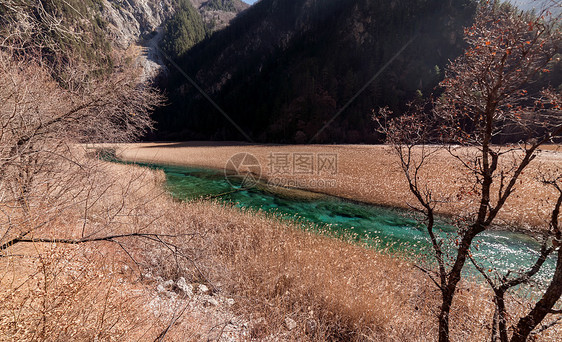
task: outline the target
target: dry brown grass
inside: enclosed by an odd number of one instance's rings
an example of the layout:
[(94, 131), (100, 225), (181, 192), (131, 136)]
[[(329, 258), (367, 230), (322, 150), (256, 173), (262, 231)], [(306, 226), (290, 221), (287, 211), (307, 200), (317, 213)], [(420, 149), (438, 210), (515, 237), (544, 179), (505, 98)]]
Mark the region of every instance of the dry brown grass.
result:
[[(230, 157), (239, 152), (247, 152), (256, 156), (260, 162), (264, 178), (271, 178), (268, 157), (270, 153), (285, 152), (338, 153), (338, 171), (334, 179), (337, 186), (309, 187), (309, 190), (317, 191), (358, 201), (396, 207), (408, 208), (407, 204), (416, 202), (410, 193), (396, 157), (389, 147), (381, 145), (314, 145), (292, 146), (228, 144), (198, 143), (144, 143), (118, 145), (118, 156), (126, 160), (162, 163), (176, 165), (199, 166), (222, 169)], [(534, 160), (523, 175), (515, 193), (510, 198), (498, 218), (501, 224), (531, 227), (544, 225), (552, 208), (545, 200), (553, 196), (553, 190), (544, 186), (536, 179), (539, 173), (562, 165), (562, 154), (557, 145), (546, 145), (541, 155)], [(464, 213), (476, 207), (476, 195), (467, 194), (467, 189), (473, 180), (467, 178), (467, 174), (458, 161), (451, 157), (449, 153), (443, 150), (433, 156), (433, 161), (423, 170), (423, 177), (437, 197), (447, 202), (436, 208), (440, 214), (455, 215)], [(505, 156), (502, 163), (506, 167), (511, 163), (511, 156)], [(288, 179), (306, 179), (312, 176), (283, 176)], [(460, 149), (458, 153), (473, 153), (468, 149)], [(463, 191), (463, 196), (457, 196)]]
[[(138, 280), (138, 272), (133, 271), (135, 266), (119, 247), (110, 243), (97, 243), (78, 245), (35, 243), (19, 243), (1, 252), (0, 264), (0, 340), (13, 341), (43, 340), (47, 341), (90, 340), (117, 340), (141, 338), (146, 335), (154, 335), (164, 323), (158, 321), (158, 315), (146, 308), (147, 298), (153, 297), (152, 290)], [(162, 193), (158, 188), (163, 175), (147, 173), (143, 170), (119, 170), (110, 165), (85, 162), (91, 172), (79, 183), (70, 183), (75, 188), (56, 198), (62, 203), (54, 203), (52, 197), (44, 197), (42, 189), (36, 188), (26, 216), (6, 202), (0, 204), (4, 218), (9, 217), (15, 226), (39, 223), (39, 227), (31, 234), (36, 238), (78, 238), (84, 235), (100, 236), (137, 230), (142, 227), (138, 218), (148, 215), (155, 216), (148, 211), (149, 199)], [(15, 232), (3, 235), (2, 244), (14, 237)], [(125, 247), (133, 241), (123, 241)], [(135, 244), (129, 248), (134, 251)]]
[(118, 261), (119, 254), (92, 248), (45, 245), (16, 248), (14, 252), (20, 254), (20, 258), (14, 256), (2, 258), (0, 299), (3, 305), (0, 315), (0, 331), (1, 339), (7, 341), (29, 341), (110, 340), (140, 337), (149, 325), (148, 317), (142, 311), (143, 296), (135, 292), (135, 282), (131, 280), (130, 273), (123, 263)]
[[(250, 332), (251, 336), (260, 339), (272, 334), (277, 337), (286, 336), (288, 340), (399, 341), (428, 341), (437, 338), (436, 311), (440, 295), (429, 281), (411, 262), (337, 239), (298, 229), (290, 224), (273, 221), (262, 214), (247, 215), (236, 210), (197, 203), (189, 206), (202, 211), (200, 216), (217, 229), (208, 235), (210, 258), (217, 265), (224, 265), (226, 273), (211, 277), (225, 282), (225, 291), (237, 293), (239, 302), (238, 311), (253, 318)], [(452, 341), (481, 341), (489, 338), (493, 306), (491, 294), (485, 286), (464, 281), (460, 287), (454, 306), (452, 322)], [(514, 320), (527, 310), (526, 303), (519, 303), (519, 299), (510, 301), (511, 320)], [(284, 326), (284, 321), (288, 316), (298, 322), (298, 329), (289, 333)], [(552, 330), (541, 336), (543, 340), (556, 340), (559, 330)], [(317, 326), (316, 330), (309, 329), (309, 325)]]
[[(154, 340), (180, 308), (190, 303), (181, 298), (156, 293), (157, 278), (177, 280), (181, 276), (193, 283), (203, 283), (216, 288), (215, 297), (226, 296), (236, 299), (231, 308), (199, 309), (192, 305), (169, 330), (167, 341), (206, 340), (217, 333), (224, 321), (237, 317), (246, 323), (236, 340), (294, 340), (421, 341), (434, 340), (437, 334), (435, 312), (439, 301), (436, 289), (410, 262), (337, 239), (301, 229), (293, 223), (278, 220), (263, 213), (247, 212), (209, 202), (179, 203), (162, 193), (163, 174), (132, 166), (102, 164), (93, 181), (109, 187), (94, 186), (98, 200), (84, 214), (84, 202), (76, 198), (76, 204), (57, 214), (58, 218), (36, 233), (45, 236), (77, 236), (87, 217), (87, 232), (99, 234), (140, 231), (168, 234), (193, 234), (170, 239), (187, 258), (173, 258), (178, 255), (157, 243), (136, 239), (123, 240), (130, 257), (117, 245), (108, 242), (74, 246), (46, 244), (28, 244), (11, 247), (8, 256), (0, 257), (0, 340)], [(454, 341), (480, 341), (489, 338), (489, 328), (493, 307), (491, 296), (484, 287), (466, 282), (461, 285), (455, 304), (452, 332)], [(511, 302), (512, 320), (526, 309), (525, 303)], [(547, 330), (541, 340), (556, 340), (558, 330)], [(288, 317), (298, 323), (296, 328), (288, 330), (284, 323)], [(138, 276), (151, 273), (152, 278)]]

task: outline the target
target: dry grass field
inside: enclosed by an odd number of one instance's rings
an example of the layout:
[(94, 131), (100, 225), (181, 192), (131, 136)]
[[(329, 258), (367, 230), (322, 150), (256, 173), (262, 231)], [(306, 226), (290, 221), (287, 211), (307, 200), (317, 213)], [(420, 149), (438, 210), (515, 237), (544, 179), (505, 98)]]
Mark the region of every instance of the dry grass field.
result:
[[(387, 206), (408, 208), (408, 203), (416, 203), (409, 191), (396, 156), (392, 152), (391, 147), (380, 145), (305, 145), (301, 146), (261, 145), (250, 145), (235, 143), (149, 143), (118, 145), (117, 157), (130, 161), (155, 162), (175, 165), (198, 166), (223, 169), (232, 156), (241, 152), (251, 153), (260, 161), (263, 179), (280, 178), (297, 181), (302, 188), (359, 201)], [(562, 151), (559, 146), (546, 146), (540, 156), (534, 160), (528, 169), (523, 175), (519, 184), (499, 216), (498, 223), (515, 228), (529, 228), (542, 226), (547, 222), (549, 213), (552, 209), (546, 200), (555, 194), (550, 189), (539, 182), (540, 173), (562, 166)], [(432, 161), (422, 171), (423, 178), (427, 181), (427, 187), (434, 190), (434, 195), (445, 202), (438, 207), (438, 212), (445, 215), (462, 214), (475, 207), (476, 196), (470, 194), (470, 185), (473, 180), (455, 159), (447, 151), (443, 150), (434, 155)], [(291, 156), (295, 153), (311, 153), (315, 156), (328, 153), (337, 155), (337, 171), (336, 175), (326, 174), (278, 174), (270, 165), (272, 154), (287, 154)], [(514, 156), (507, 155), (503, 159), (506, 169)], [(457, 154), (469, 154), (473, 152), (468, 149), (458, 149)], [(318, 179), (333, 180), (324, 184)]]
[[(137, 232), (161, 234), (170, 245), (136, 238), (125, 238), (119, 243), (99, 242), (76, 245), (33, 243), (18, 244), (5, 251), (0, 262), (0, 341), (44, 340), (48, 341), (135, 340), (157, 341), (164, 336), (166, 341), (246, 341), (255, 340), (296, 341), (431, 341), (437, 337), (435, 314), (439, 300), (436, 289), (412, 263), (382, 251), (375, 251), (280, 221), (262, 213), (249, 212), (210, 202), (178, 202), (163, 194), (163, 173), (133, 166), (101, 163), (91, 181), (96, 183), (94, 201), (87, 204), (79, 197), (35, 233), (36, 237), (77, 237), (84, 228), (86, 236)], [(452, 341), (480, 341), (489, 339), (493, 306), (490, 292), (483, 286), (464, 281), (455, 300), (452, 322)], [(212, 150), (205, 148), (172, 150), (199, 157), (198, 162), (214, 158), (217, 166), (237, 148), (229, 147), (204, 156), (200, 152)], [(528, 309), (526, 303), (518, 299), (509, 301), (512, 321)], [(365, 154), (369, 148), (341, 147), (342, 156)], [(540, 340), (556, 341), (560, 329), (549, 329), (540, 336)], [(210, 293), (197, 293), (202, 285), (208, 286)], [(185, 291), (182, 282), (192, 288)]]

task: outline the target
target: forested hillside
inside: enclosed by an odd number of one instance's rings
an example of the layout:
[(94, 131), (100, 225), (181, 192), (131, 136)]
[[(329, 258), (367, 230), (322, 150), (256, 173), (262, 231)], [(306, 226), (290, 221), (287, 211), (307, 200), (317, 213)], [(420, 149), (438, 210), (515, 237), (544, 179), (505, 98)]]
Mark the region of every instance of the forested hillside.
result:
[(202, 18), (189, 0), (178, 0), (178, 6), (176, 12), (164, 25), (164, 38), (161, 44), (162, 49), (171, 56), (178, 56), (184, 53), (194, 45), (202, 40), (206, 37), (206, 31), (211, 29), (206, 26)]
[[(476, 6), (471, 0), (440, 1), (434, 0), (398, 1), (336, 0), (304, 0), (290, 1), (262, 0), (243, 13), (228, 27), (199, 44), (178, 59), (178, 64), (189, 75), (193, 76), (205, 91), (255, 140), (267, 142), (306, 142), (362, 88), (408, 41), (413, 40), (385, 71), (317, 138), (314, 142), (363, 142), (376, 141), (369, 115), (372, 108), (387, 105), (399, 112), (408, 100), (431, 93), (442, 76), (442, 71), (448, 60), (458, 55), (463, 48), (462, 31), (471, 21)], [(220, 113), (209, 104), (185, 78), (177, 72), (163, 86), (167, 90), (171, 105), (156, 115), (159, 130), (156, 138), (175, 140), (204, 139), (241, 139), (240, 135)]]

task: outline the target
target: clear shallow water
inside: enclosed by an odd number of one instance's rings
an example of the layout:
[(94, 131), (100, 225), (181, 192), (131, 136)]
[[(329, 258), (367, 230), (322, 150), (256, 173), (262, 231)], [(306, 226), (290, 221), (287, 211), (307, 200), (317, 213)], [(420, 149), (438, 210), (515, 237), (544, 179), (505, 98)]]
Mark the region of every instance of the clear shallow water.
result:
[[(207, 169), (145, 164), (145, 166), (161, 169), (165, 172), (168, 191), (176, 198), (184, 200), (213, 197), (238, 206), (278, 214), (281, 219), (296, 219), (302, 222), (310, 222), (327, 228), (333, 231), (354, 234), (357, 239), (372, 244), (375, 248), (382, 247), (392, 250), (401, 250), (413, 256), (427, 258), (431, 253), (431, 246), (425, 230), (419, 226), (416, 220), (409, 218), (406, 211), (357, 203), (323, 195), (302, 196), (298, 191), (276, 191), (265, 186), (260, 186), (250, 189), (237, 191), (226, 181), (223, 172)], [(473, 257), (487, 269), (496, 268), (502, 275), (508, 270), (525, 270), (534, 263), (538, 255), (539, 245), (534, 239), (523, 234), (504, 231), (489, 231), (478, 235), (473, 252)], [(438, 223), (437, 233), (450, 244), (449, 251), (454, 252), (455, 230), (443, 221)], [(535, 278), (540, 284), (553, 273), (555, 260), (551, 259), (546, 264), (543, 269)], [(467, 274), (477, 274), (471, 263), (466, 268)]]

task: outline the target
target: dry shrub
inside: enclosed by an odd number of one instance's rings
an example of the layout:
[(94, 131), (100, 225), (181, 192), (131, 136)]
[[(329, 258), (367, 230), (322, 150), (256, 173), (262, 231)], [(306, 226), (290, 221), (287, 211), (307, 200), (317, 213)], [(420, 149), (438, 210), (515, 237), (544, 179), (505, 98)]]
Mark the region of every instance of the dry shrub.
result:
[[(135, 293), (128, 270), (121, 263), (113, 261), (117, 257), (82, 246), (69, 246), (44, 245), (19, 248), (14, 253), (25, 253), (25, 259), (20, 259), (16, 256), (6, 257), (10, 262), (2, 263), (1, 299), (4, 304), (0, 314), (0, 330), (4, 340), (22, 341), (33, 340), (60, 341), (79, 340), (120, 340), (142, 334), (146, 328), (147, 318), (140, 310), (141, 296)], [(103, 261), (107, 257), (111, 260)]]
[[(161, 103), (162, 98), (153, 88), (139, 83), (139, 70), (115, 56), (115, 68), (99, 73), (98, 67), (83, 60), (57, 38), (59, 33), (84, 44), (79, 32), (64, 25), (57, 13), (46, 11), (41, 1), (2, 1), (0, 36), (0, 297), (0, 340), (113, 340), (155, 338), (170, 316), (166, 311), (152, 309), (149, 304), (154, 295), (138, 281), (140, 264), (136, 263), (134, 253), (143, 246), (134, 241), (147, 238), (167, 229), (157, 226), (158, 217), (167, 214), (151, 203), (162, 195), (162, 175), (132, 168), (115, 168), (94, 158), (84, 158), (84, 150), (75, 147), (76, 142), (113, 141), (130, 141), (152, 127), (149, 112)], [(111, 235), (133, 234), (139, 238), (111, 237)], [(166, 242), (155, 241), (159, 248), (166, 248)]]
[[(262, 213), (245, 212), (232, 208), (221, 208), (205, 203), (191, 203), (187, 208), (195, 210), (204, 227), (210, 227), (205, 236), (208, 267), (211, 279), (220, 279), (224, 284), (223, 290), (236, 295), (239, 300), (238, 310), (252, 320), (250, 335), (256, 338), (272, 336), (315, 341), (334, 340), (371, 340), (424, 341), (437, 339), (438, 290), (411, 262), (335, 238), (300, 229), (298, 225), (282, 222)], [(452, 341), (481, 341), (489, 338), (494, 307), (492, 292), (484, 285), (464, 280), (459, 287), (453, 308), (451, 321)], [(515, 294), (510, 300), (510, 324), (528, 311), (527, 298)], [(554, 340), (561, 329), (557, 328), (538, 336), (538, 340)], [(297, 329), (287, 331), (285, 318), (291, 318), (297, 322)]]
[(300, 231), (290, 224), (281, 223), (261, 215), (231, 212), (225, 215), (230, 217), (229, 222), (217, 236), (216, 250), (214, 254), (228, 266), (231, 290), (243, 298), (248, 298), (241, 310), (265, 319), (266, 324), (259, 322), (255, 337), (264, 337), (268, 334), (282, 334), (285, 330), (284, 323), (287, 316), (298, 322), (298, 329), (290, 333), (312, 340), (335, 340), (398, 339), (426, 338), (435, 335), (433, 319), (427, 315), (436, 298), (421, 276), (406, 262), (341, 240), (311, 232)]
[[(411, 262), (334, 237), (320, 234), (314, 229), (303, 230), (301, 224), (275, 218), (268, 214), (244, 210), (209, 202), (178, 203), (162, 193), (163, 173), (137, 167), (96, 162), (98, 169), (84, 184), (92, 184), (90, 191), (83, 191), (65, 210), (38, 231), (44, 236), (81, 237), (83, 227), (86, 235), (143, 232), (160, 234), (166, 243), (135, 237), (109, 242), (99, 242), (69, 246), (61, 244), (20, 244), (9, 249), (9, 253), (0, 259), (1, 299), (3, 304), (0, 308), (0, 336), (6, 340), (94, 340), (153, 340), (169, 326), (166, 339), (174, 341), (203, 340), (220, 335), (223, 323), (230, 317), (242, 317), (247, 324), (245, 339), (305, 340), (312, 341), (337, 340), (421, 341), (434, 340), (437, 335), (436, 315), (439, 299), (437, 290)], [(491, 294), (483, 285), (463, 282), (455, 299), (452, 322), (453, 340), (479, 341), (489, 338), (494, 305)], [(227, 315), (216, 316), (211, 309), (198, 311), (180, 296), (167, 297), (154, 293), (159, 280), (186, 278), (188, 282), (207, 284), (215, 295), (233, 297), (236, 303)], [(527, 310), (524, 299), (511, 298), (512, 322)], [(556, 340), (558, 328), (541, 335), (541, 340)], [(294, 320), (297, 326), (289, 331), (288, 319)]]
[[(40, 340), (57, 341), (80, 340), (115, 340), (134, 339), (146, 334), (154, 335), (163, 322), (155, 323), (155, 313), (143, 306), (154, 296), (139, 280), (139, 274), (130, 255), (125, 252), (134, 241), (130, 240), (112, 241), (78, 244), (56, 243), (17, 243), (3, 250), (0, 259), (0, 299), (3, 304), (0, 308), (0, 334), (2, 340)], [(71, 182), (69, 187), (57, 197), (57, 202), (53, 203), (53, 196), (42, 196), (41, 186), (36, 187), (29, 198), (27, 210), (23, 211), (20, 206), (11, 206), (7, 203), (1, 203), (1, 208), (10, 225), (38, 223), (30, 234), (35, 239), (47, 239), (51, 240), (72, 239), (138, 232), (145, 228), (140, 222), (152, 214), (146, 211), (152, 198), (162, 195), (161, 188), (162, 174), (149, 172), (139, 169), (117, 170), (111, 165), (93, 160), (83, 160), (83, 166), (87, 165), (87, 172)], [(17, 232), (6, 231), (1, 242), (10, 241)]]

